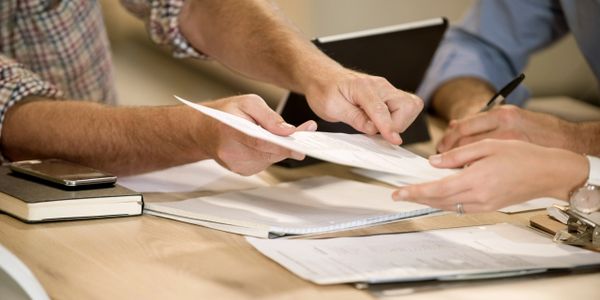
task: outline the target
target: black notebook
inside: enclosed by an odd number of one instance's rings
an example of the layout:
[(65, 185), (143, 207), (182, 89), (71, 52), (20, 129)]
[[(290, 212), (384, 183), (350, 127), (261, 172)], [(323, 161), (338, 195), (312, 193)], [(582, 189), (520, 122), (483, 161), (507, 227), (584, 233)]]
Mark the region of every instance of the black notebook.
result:
[[(446, 18), (436, 18), (421, 21), (318, 38), (313, 41), (315, 45), (330, 57), (344, 66), (361, 72), (384, 77), (397, 88), (410, 92), (415, 92), (419, 86), (445, 32), (448, 25)], [(359, 133), (350, 126), (339, 122), (332, 123), (322, 120), (311, 110), (304, 96), (290, 91), (279, 104), (277, 110), (288, 123), (295, 125), (299, 125), (308, 120), (312, 119), (317, 122), (319, 131), (332, 132)], [(404, 145), (421, 142), (428, 141), (430, 137), (423, 111), (401, 136)], [(288, 159), (279, 164), (291, 167), (309, 164), (318, 160), (308, 158), (301, 162)]]
[(63, 188), (57, 185), (45, 183), (13, 172), (7, 167), (3, 166), (0, 170), (0, 210), (26, 222), (37, 222), (108, 217), (141, 215), (143, 207), (143, 198), (141, 194), (117, 185), (100, 186), (95, 188), (73, 189)]

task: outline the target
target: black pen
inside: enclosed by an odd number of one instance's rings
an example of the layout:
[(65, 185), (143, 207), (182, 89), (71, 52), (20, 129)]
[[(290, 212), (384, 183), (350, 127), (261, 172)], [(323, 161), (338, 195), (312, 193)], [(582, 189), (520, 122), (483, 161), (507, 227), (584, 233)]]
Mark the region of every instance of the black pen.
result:
[(488, 111), (494, 107), (503, 103), (506, 97), (522, 82), (525, 77), (526, 76), (522, 73), (512, 80), (490, 99), (486, 106), (482, 108), (480, 112), (484, 112)]

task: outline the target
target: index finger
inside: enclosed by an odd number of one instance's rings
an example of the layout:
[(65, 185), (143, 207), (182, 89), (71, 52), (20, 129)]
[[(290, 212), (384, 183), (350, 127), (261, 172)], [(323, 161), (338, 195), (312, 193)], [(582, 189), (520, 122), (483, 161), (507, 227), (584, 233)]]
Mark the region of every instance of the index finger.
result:
[(399, 90), (395, 89), (394, 97), (386, 101), (389, 108), (392, 113), (392, 118), (393, 122), (396, 126), (396, 129), (400, 132), (404, 132), (417, 117), (423, 108), (423, 102), (420, 98), (413, 94)]
[(401, 140), (399, 134), (393, 130), (391, 113), (387, 105), (372, 88), (371, 86), (364, 86), (358, 89), (353, 96), (357, 97), (351, 100), (356, 103), (364, 110), (366, 114), (384, 138), (388, 141), (394, 144), (400, 144)]

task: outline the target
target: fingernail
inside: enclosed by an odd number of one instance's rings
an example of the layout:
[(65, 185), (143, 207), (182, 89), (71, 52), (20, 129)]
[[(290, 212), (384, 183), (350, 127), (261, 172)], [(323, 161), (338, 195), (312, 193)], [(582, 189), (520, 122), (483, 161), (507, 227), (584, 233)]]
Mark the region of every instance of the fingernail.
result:
[(286, 122), (281, 121), (283, 122), (278, 123), (278, 125), (280, 128), (289, 129), (293, 129), (297, 128), (295, 126), (290, 124)]
[(400, 201), (407, 198), (408, 196), (408, 191), (404, 190), (397, 190), (393, 192), (392, 197), (394, 201)]
[(305, 157), (305, 155), (301, 153), (293, 151), (292, 151), (291, 155), (293, 159), (299, 160), (303, 160)]
[(367, 121), (367, 123), (365, 125), (365, 131), (373, 134), (377, 132), (377, 130), (373, 122), (371, 121)]
[(317, 126), (316, 122), (310, 122), (307, 128), (307, 130), (311, 131), (315, 131), (317, 130)]
[(442, 161), (442, 156), (438, 154), (428, 157), (431, 164), (436, 165), (441, 163)]
[(401, 138), (399, 133), (397, 132), (393, 132), (393, 136), (395, 140), (400, 141), (398, 142), (402, 143), (402, 138)]

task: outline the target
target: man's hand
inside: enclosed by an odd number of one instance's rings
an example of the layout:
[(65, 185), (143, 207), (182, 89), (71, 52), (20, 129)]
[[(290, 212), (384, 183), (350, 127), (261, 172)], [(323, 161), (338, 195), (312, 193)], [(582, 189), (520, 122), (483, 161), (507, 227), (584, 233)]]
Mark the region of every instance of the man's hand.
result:
[[(299, 160), (304, 159), (305, 155), (301, 154), (262, 140), (251, 137), (232, 128), (214, 119), (208, 117), (204, 119), (205, 123), (201, 125), (201, 133), (199, 133), (197, 142), (207, 156), (214, 159), (223, 166), (237, 173), (244, 175), (250, 175), (261, 171), (272, 164), (289, 157)], [(298, 131), (306, 130), (313, 131), (318, 127), (314, 121), (308, 121), (297, 127), (286, 123), (281, 116), (269, 108), (261, 97), (254, 95), (245, 95), (222, 99), (209, 103), (202, 104), (239, 116), (256, 123), (274, 134), (286, 136)]]
[(307, 90), (307, 99), (312, 110), (326, 121), (347, 123), (357, 130), (369, 134), (381, 133), (386, 140), (394, 144), (401, 144), (402, 140), (400, 136), (415, 119), (423, 108), (423, 101), (415, 95), (397, 89), (384, 78), (359, 73), (345, 69), (329, 78), (323, 83)]
[(568, 122), (547, 114), (532, 112), (510, 105), (504, 105), (483, 113), (479, 113), (460, 120), (452, 120), (444, 136), (436, 148), (440, 152), (445, 152), (451, 149), (486, 139), (515, 139), (525, 141), (544, 146), (568, 149), (578, 151), (578, 146), (576, 124)]
[(570, 192), (586, 182), (590, 164), (584, 156), (566, 150), (544, 147), (520, 141), (486, 140), (454, 149), (448, 152), (430, 157), (430, 162), (434, 167), (445, 168), (453, 168), (466, 167), (460, 173), (432, 182), (408, 186), (395, 191), (393, 195), (393, 199), (412, 201), (449, 211), (455, 211), (458, 202), (462, 204), (465, 212), (481, 212), (490, 211), (539, 197), (552, 197), (567, 200)]

